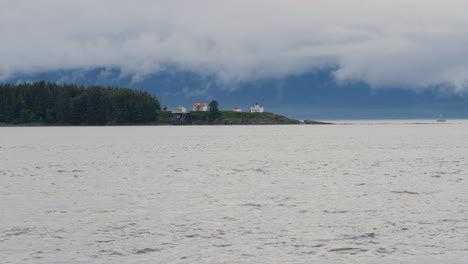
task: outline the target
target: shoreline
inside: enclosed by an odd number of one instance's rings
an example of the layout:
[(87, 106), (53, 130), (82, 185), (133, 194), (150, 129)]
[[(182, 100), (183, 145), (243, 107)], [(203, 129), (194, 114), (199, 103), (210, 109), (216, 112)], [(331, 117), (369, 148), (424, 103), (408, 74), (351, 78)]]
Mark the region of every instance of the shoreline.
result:
[(36, 124), (38, 123), (30, 124), (0, 124), (0, 128), (17, 127), (120, 127), (118, 126), (125, 127), (134, 127), (143, 126), (147, 127), (152, 126), (158, 127), (159, 126), (172, 126), (176, 127), (197, 126), (273, 126), (296, 125), (335, 125), (335, 123), (322, 122), (318, 121), (314, 121), (314, 123), (306, 123), (302, 122), (298, 123), (248, 123), (216, 124), (202, 124), (180, 125), (175, 125), (168, 123), (146, 124), (137, 124), (139, 123), (129, 124), (125, 123), (123, 124), (103, 124), (99, 125), (91, 124)]

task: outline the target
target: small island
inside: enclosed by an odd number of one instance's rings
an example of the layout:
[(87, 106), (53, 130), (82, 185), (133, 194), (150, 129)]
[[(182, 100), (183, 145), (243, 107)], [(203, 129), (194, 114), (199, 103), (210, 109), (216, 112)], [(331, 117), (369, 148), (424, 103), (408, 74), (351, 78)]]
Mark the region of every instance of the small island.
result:
[(186, 119), (186, 122), (177, 122), (177, 119), (174, 119), (174, 114), (170, 111), (159, 111), (158, 116), (158, 120), (160, 124), (173, 125), (248, 125), (259, 125), (294, 124), (300, 124), (300, 120), (291, 119), (285, 116), (267, 112), (261, 113), (238, 112), (232, 111), (220, 110), (218, 117), (214, 119), (210, 118), (210, 112), (191, 112), (190, 114), (191, 118)]
[(220, 110), (218, 102), (214, 100), (209, 103), (194, 103), (192, 111), (180, 107), (170, 112), (166, 108), (162, 109), (157, 97), (147, 92), (123, 88), (96, 86), (87, 87), (70, 84), (59, 84), (40, 81), (32, 83), (10, 84), (0, 84), (0, 126), (23, 125), (31, 126), (38, 125), (60, 126), (73, 125), (205, 125), (269, 125), (292, 124), (329, 124), (315, 121), (309, 121), (303, 122), (270, 112), (264, 112), (258, 103), (247, 112), (242, 112), (239, 106), (231, 110)]

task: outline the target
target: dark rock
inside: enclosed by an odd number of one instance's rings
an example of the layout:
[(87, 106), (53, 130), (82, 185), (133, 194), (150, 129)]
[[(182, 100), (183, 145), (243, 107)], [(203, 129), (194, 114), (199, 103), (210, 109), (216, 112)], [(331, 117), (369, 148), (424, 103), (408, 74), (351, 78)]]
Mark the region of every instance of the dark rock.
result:
[(334, 123), (325, 122), (310, 120), (304, 120), (304, 124), (313, 125), (330, 125)]

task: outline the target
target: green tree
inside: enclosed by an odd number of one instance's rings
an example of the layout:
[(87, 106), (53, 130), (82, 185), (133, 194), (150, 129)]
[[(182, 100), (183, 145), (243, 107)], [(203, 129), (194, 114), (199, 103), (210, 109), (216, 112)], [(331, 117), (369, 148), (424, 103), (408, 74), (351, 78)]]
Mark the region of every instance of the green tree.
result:
[(209, 108), (208, 117), (209, 121), (212, 122), (218, 119), (219, 119), (220, 115), (219, 106), (218, 102), (216, 100), (212, 100), (209, 104)]

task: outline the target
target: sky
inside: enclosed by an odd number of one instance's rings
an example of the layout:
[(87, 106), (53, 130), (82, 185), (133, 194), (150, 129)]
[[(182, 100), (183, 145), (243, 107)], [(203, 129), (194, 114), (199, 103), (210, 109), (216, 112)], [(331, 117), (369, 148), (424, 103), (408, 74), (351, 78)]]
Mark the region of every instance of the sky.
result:
[(464, 94), (468, 88), (468, 0), (223, 0), (83, 0), (77, 1), (55, 0), (0, 0), (0, 81), (16, 75), (62, 70), (101, 68), (119, 69), (120, 74), (138, 82), (151, 75), (170, 68), (216, 77), (220, 82), (228, 84), (298, 75), (325, 68), (333, 68), (332, 76), (337, 83), (362, 82), (375, 89), (393, 87), (415, 90), (431, 89), (438, 86), (451, 93)]

